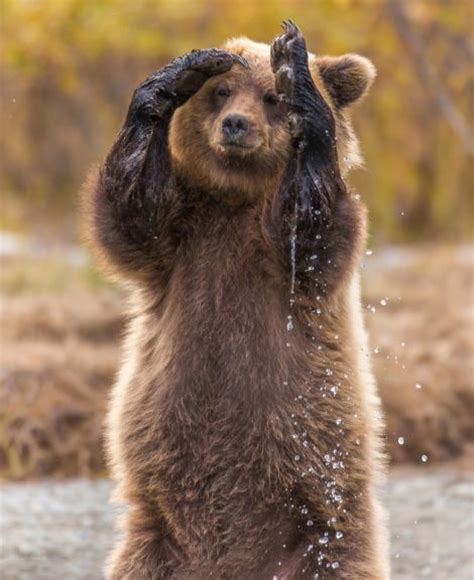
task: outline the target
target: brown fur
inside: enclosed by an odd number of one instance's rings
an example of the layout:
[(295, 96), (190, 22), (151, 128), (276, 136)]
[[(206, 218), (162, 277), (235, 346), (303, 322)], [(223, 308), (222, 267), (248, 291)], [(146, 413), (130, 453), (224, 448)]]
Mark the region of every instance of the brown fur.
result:
[[(238, 38), (224, 47), (248, 59), (250, 70), (235, 70), (213, 78), (173, 115), (169, 134), (170, 164), (176, 180), (163, 184), (166, 221), (155, 235), (141, 242), (136, 219), (122, 212), (121, 219), (130, 220), (118, 229), (106, 202), (120, 169), (116, 160), (125, 143), (120, 136), (91, 196), (92, 232), (112, 269), (132, 284), (132, 321), (128, 335), (123, 366), (114, 390), (108, 422), (109, 456), (118, 484), (117, 497), (131, 505), (124, 519), (124, 537), (111, 559), (107, 578), (132, 580), (159, 578), (279, 579), (328, 578), (386, 579), (388, 575), (385, 531), (375, 493), (380, 471), (379, 444), (380, 410), (371, 373), (360, 307), (357, 266), (365, 238), (365, 212), (359, 201), (344, 192), (337, 203), (315, 281), (301, 270), (293, 299), (287, 247), (274, 241), (281, 235), (273, 220), (286, 206), (273, 205), (290, 155), (291, 140), (283, 117), (272, 120), (261, 105), (262, 95), (274, 86), (268, 47)], [(259, 145), (257, 154), (228, 159), (219, 149), (218, 119), (208, 103), (217, 83), (232, 82), (240, 90), (227, 106), (251, 116), (253, 127), (248, 138)], [(346, 113), (335, 103), (318, 73), (318, 61), (310, 57), (313, 80), (334, 113), (342, 168), (357, 159), (357, 146)], [(157, 178), (149, 152), (143, 179)], [(175, 201), (175, 186), (186, 192), (185, 201)], [(353, 90), (352, 101), (362, 94)]]

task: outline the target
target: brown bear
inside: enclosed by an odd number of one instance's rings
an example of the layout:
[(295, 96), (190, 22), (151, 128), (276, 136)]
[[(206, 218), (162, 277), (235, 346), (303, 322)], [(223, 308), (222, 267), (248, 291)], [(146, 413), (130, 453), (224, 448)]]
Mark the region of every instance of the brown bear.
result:
[(93, 238), (105, 265), (130, 287), (132, 314), (121, 372), (114, 390), (108, 420), (108, 452), (119, 498), (127, 503), (122, 536), (106, 568), (108, 580), (175, 579), (283, 580), (313, 578), (388, 579), (387, 542), (383, 514), (375, 494), (382, 470), (380, 454), (380, 407), (371, 373), (360, 305), (358, 265), (365, 241), (365, 210), (358, 196), (349, 191), (343, 176), (360, 160), (347, 109), (366, 93), (375, 75), (371, 62), (357, 55), (318, 58), (308, 53), (301, 31), (290, 20), (270, 46), (241, 38), (228, 41), (222, 49), (196, 50), (178, 58), (143, 82), (135, 92), (123, 127), (91, 187), (88, 208)]

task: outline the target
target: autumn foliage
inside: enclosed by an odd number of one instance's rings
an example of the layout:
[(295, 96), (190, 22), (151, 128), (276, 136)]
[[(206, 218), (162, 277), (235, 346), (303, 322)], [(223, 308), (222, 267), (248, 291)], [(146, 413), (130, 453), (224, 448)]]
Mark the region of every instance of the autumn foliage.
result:
[(469, 65), (474, 51), (469, 38), (474, 8), (468, 0), (420, 0), (416, 2), (396, 2), (389, 0), (276, 0), (230, 2), (183, 0), (102, 0), (98, 2), (71, 0), (32, 2), (25, 0), (2, 0), (2, 65), (0, 186), (5, 203), (2, 227), (19, 227), (20, 220), (37, 218), (38, 214), (66, 216), (71, 213), (77, 191), (91, 164), (102, 159), (121, 123), (133, 88), (141, 79), (173, 57), (192, 48), (218, 45), (229, 36), (244, 35), (267, 42), (278, 32), (281, 20), (290, 16), (300, 24), (313, 52), (336, 54), (356, 51), (373, 59), (379, 75), (370, 98), (356, 113), (356, 121), (368, 167), (352, 179), (370, 205), (373, 232), (382, 240), (420, 239), (429, 236), (452, 238), (464, 237), (472, 224), (472, 198), (468, 189), (472, 176), (473, 137), (467, 122), (473, 86)]

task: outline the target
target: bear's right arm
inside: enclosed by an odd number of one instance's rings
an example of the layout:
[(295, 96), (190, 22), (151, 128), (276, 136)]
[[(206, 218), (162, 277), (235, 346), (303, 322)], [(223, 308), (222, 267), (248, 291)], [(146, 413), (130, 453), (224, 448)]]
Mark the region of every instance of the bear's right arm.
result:
[(312, 79), (304, 37), (293, 22), (284, 22), (284, 33), (273, 41), (271, 52), (272, 67), (275, 73), (276, 92), (282, 96), (289, 106), (289, 129), (292, 136), (293, 148), (280, 188), (264, 214), (264, 224), (279, 252), (281, 260), (293, 289), (298, 289), (305, 294), (321, 296), (332, 294), (354, 270), (364, 242), (365, 222), (364, 209), (351, 194), (342, 177), (338, 160), (335, 116), (330, 107)]
[(107, 156), (90, 190), (87, 211), (93, 242), (107, 265), (112, 266), (113, 271), (126, 278), (145, 279), (164, 273), (172, 260), (176, 243), (171, 236), (172, 226), (180, 212), (179, 192), (173, 175), (168, 144), (168, 132), (170, 120), (175, 109), (188, 100), (210, 77), (227, 71), (236, 63), (247, 66), (241, 57), (216, 49), (196, 50), (179, 57), (144, 81), (134, 93), (123, 128)]

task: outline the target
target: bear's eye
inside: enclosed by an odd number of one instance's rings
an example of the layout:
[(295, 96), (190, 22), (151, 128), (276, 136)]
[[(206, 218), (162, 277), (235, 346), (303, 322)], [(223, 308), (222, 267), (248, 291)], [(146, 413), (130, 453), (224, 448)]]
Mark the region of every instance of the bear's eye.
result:
[(272, 93), (268, 93), (263, 96), (264, 103), (272, 106), (276, 106), (279, 102), (279, 100), (276, 94)]
[(226, 97), (230, 96), (231, 92), (229, 88), (227, 87), (218, 87), (216, 91), (216, 95), (220, 97)]

